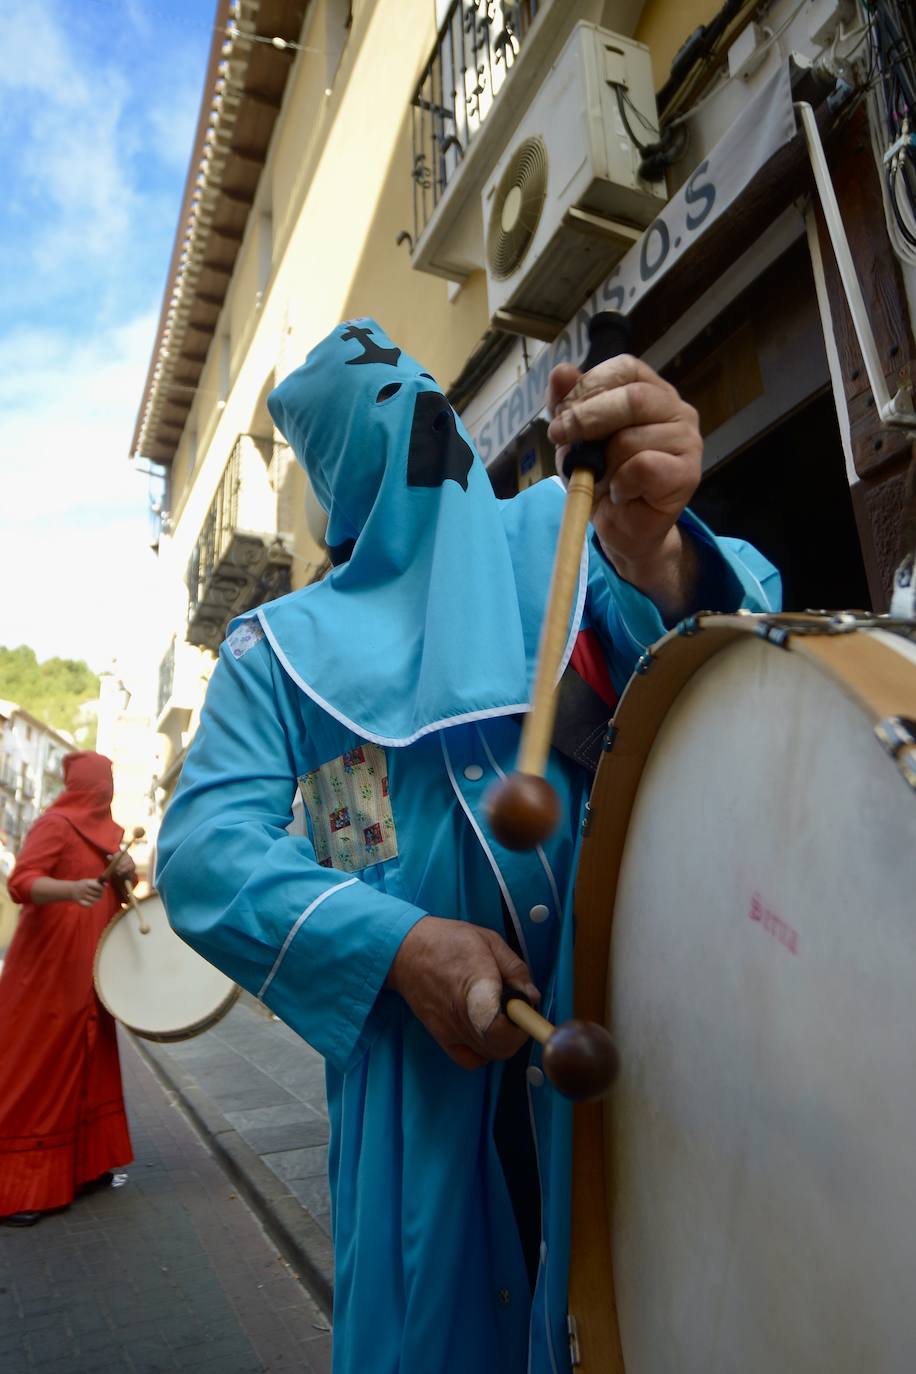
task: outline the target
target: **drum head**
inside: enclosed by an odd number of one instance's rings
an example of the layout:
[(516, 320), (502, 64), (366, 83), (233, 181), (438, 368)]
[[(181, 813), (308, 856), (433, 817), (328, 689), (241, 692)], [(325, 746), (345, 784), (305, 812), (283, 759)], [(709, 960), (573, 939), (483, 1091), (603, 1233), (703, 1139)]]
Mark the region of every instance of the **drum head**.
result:
[(611, 1247), (621, 1343), (627, 1374), (902, 1374), (916, 1366), (916, 794), (874, 736), (873, 721), (831, 677), (804, 657), (746, 637), (707, 661), (679, 692), (648, 754), (627, 833), (614, 910), (608, 1020), (624, 1066), (606, 1117)]
[(195, 952), (171, 930), (160, 897), (152, 895), (138, 902), (150, 931), (142, 935), (137, 914), (130, 907), (118, 915), (101, 936), (95, 959), (95, 984), (99, 998), (110, 1013), (140, 1037), (161, 1041), (183, 1040), (206, 1030), (228, 1011), (240, 991), (234, 983)]

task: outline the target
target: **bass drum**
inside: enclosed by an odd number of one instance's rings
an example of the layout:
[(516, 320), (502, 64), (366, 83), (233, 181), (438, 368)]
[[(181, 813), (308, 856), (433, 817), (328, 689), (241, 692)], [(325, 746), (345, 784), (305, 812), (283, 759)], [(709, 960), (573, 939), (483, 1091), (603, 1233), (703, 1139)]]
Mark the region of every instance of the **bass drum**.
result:
[(570, 1313), (582, 1374), (901, 1374), (916, 1369), (916, 690), (915, 627), (836, 617), (701, 617), (686, 623), (649, 652), (620, 702), (595, 784), (577, 883), (577, 1015), (605, 1021), (621, 1053), (621, 1074), (607, 1106), (576, 1108)]
[(186, 1040), (208, 1029), (226, 1014), (239, 994), (239, 987), (199, 955), (172, 931), (159, 896), (151, 895), (137, 901), (149, 931), (142, 934), (137, 912), (128, 907), (114, 918), (103, 933), (95, 954), (94, 977), (96, 992), (104, 1007), (120, 1022), (141, 1038), (164, 1042)]

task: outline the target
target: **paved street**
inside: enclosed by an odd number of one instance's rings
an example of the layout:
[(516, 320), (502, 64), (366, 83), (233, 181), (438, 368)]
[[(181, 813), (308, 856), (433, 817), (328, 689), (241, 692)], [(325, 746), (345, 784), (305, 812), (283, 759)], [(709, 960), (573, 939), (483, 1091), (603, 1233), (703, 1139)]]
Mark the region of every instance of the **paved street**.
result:
[(78, 1200), (71, 1209), (24, 1231), (0, 1227), (0, 1369), (5, 1374), (50, 1373), (150, 1374), (194, 1369), (202, 1374), (259, 1374), (263, 1371), (327, 1374), (331, 1367), (328, 1322), (295, 1277), (232, 1184), (126, 1035), (121, 1036), (125, 1091), (136, 1157), (126, 1185)]

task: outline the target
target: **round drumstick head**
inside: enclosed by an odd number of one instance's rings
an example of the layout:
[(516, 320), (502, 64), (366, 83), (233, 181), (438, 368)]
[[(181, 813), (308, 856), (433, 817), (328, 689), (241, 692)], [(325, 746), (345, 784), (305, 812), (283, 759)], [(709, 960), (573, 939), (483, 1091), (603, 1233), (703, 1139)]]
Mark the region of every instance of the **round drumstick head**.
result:
[(144, 826), (136, 826), (133, 830), (132, 835), (134, 840), (138, 841), (144, 837), (146, 833)]
[(526, 851), (534, 848), (553, 833), (560, 819), (560, 802), (555, 790), (544, 778), (531, 774), (517, 772), (489, 788), (484, 799), (485, 810), (491, 831), (500, 844), (513, 851)]
[(619, 1069), (619, 1056), (607, 1029), (594, 1023), (581, 1020), (571, 1020), (559, 1025), (544, 1046), (543, 1057), (544, 1070), (548, 1078), (561, 1094), (575, 1101), (595, 1100), (604, 1096), (613, 1084)]

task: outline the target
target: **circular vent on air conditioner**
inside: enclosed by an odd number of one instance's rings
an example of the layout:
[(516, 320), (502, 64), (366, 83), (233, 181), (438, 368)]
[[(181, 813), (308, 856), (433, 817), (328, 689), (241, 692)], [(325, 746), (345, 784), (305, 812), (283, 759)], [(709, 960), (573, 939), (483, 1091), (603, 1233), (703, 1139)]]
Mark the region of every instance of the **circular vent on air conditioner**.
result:
[(498, 279), (506, 279), (520, 266), (536, 233), (546, 196), (548, 163), (546, 146), (540, 137), (530, 137), (523, 141), (514, 152), (497, 186), (490, 216), (487, 240), (487, 257), (491, 274)]

